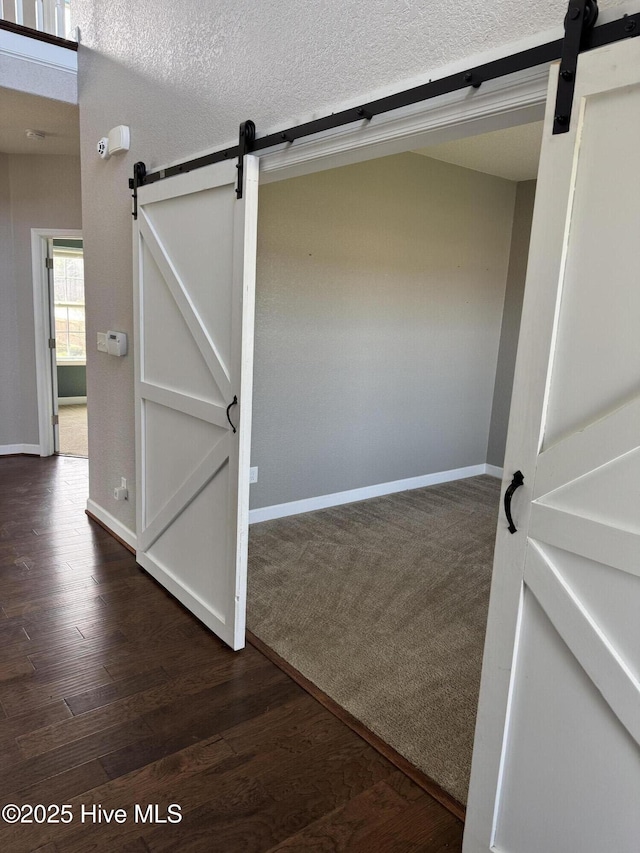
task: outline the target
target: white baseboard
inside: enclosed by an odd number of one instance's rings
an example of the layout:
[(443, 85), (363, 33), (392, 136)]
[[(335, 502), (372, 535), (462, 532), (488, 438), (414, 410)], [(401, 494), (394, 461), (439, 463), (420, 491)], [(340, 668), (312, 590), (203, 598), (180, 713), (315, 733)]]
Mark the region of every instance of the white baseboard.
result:
[(86, 507), (87, 511), (97, 518), (110, 532), (114, 534), (132, 548), (136, 551), (137, 545), (137, 536), (133, 531), (118, 520), (110, 513), (91, 499), (88, 499)]
[(485, 466), (485, 472), (487, 475), (495, 477), (502, 480), (503, 476), (503, 469), (504, 468), (487, 464)]
[(66, 397), (58, 398), (57, 402), (59, 407), (67, 405), (79, 405), (87, 403), (87, 396), (77, 396), (75, 397)]
[(429, 474), (321, 496), (249, 510), (249, 523), (251, 524), (350, 503), (399, 492), (486, 474), (497, 476), (493, 472), (501, 469), (483, 464)]
[(27, 454), (40, 456), (41, 452), (41, 448), (40, 445), (28, 444), (13, 444), (9, 445), (0, 445), (0, 456), (7, 455)]

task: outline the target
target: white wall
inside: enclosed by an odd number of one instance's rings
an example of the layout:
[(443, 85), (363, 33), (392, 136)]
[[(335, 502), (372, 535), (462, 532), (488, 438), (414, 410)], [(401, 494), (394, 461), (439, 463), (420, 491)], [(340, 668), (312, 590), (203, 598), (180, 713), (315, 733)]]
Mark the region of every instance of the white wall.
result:
[(485, 463), (509, 254), (516, 183), (408, 153), (267, 185), (260, 192), (252, 465), (259, 467), (259, 480), (251, 489), (252, 509)]
[[(31, 228), (81, 229), (80, 163), (78, 157), (37, 155), (1, 155), (0, 160), (0, 194), (4, 215), (0, 215), (0, 273), (2, 281), (3, 310), (0, 314), (0, 335), (2, 350), (8, 356), (0, 362), (0, 379), (2, 414), (0, 429), (0, 445), (37, 445), (39, 441), (37, 405), (31, 250)], [(10, 227), (6, 228), (7, 211)], [(4, 311), (5, 297), (8, 310)]]
[[(181, 4), (164, 0), (73, 0), (71, 26), (80, 25), (79, 80), (82, 149), (84, 229), (89, 339), (107, 327), (132, 332), (132, 289), (130, 203), (127, 181), (135, 161), (143, 159), (150, 168), (234, 142), (240, 121), (252, 117), (260, 134), (367, 99), (373, 92), (396, 90), (427, 79), (439, 68), (469, 56), (553, 29), (543, 37), (561, 37), (567, 0), (546, 0), (523, 7), (521, 0), (496, 0), (488, 5), (466, 0), (456, 3), (425, 3), (420, 0), (326, 0), (302, 4), (296, 0), (257, 3), (252, 0), (184, 0)], [(114, 503), (111, 491), (122, 475), (134, 483), (133, 359), (99, 360), (90, 347), (88, 365), (89, 393), (94, 403), (90, 419), (91, 497), (129, 527), (134, 528), (134, 501)], [(96, 141), (118, 123), (131, 125), (133, 147), (127, 156), (104, 163), (95, 154)], [(619, 0), (603, 0), (602, 7), (621, 5)]]

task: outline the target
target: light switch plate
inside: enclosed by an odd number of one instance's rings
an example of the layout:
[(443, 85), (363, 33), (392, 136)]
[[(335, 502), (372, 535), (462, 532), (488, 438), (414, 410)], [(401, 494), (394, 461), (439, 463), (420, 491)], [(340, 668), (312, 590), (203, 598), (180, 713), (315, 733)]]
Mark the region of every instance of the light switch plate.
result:
[(108, 352), (107, 339), (107, 333), (97, 333), (97, 347), (98, 351), (103, 352)]

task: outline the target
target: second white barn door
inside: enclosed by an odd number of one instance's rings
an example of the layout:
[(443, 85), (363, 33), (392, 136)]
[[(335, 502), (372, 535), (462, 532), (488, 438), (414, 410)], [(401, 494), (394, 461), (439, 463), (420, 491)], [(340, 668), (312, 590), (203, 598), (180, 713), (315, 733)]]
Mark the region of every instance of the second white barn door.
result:
[(141, 187), (138, 192), (138, 217), (134, 224), (134, 253), (136, 348), (137, 561), (234, 650), (244, 646), (248, 528), (248, 504), (258, 179), (258, 159), (245, 157), (243, 198), (235, 199), (236, 163), (222, 162)]
[(513, 518), (518, 531), (511, 536), (503, 519), (499, 525), (464, 849), (466, 853), (603, 853), (638, 853), (640, 838), (640, 281), (637, 246), (640, 233), (640, 173), (635, 165), (640, 147), (640, 39), (616, 44), (580, 56), (570, 133), (551, 136), (557, 69), (552, 70), (505, 466), (505, 484), (518, 468), (526, 478), (513, 497)]

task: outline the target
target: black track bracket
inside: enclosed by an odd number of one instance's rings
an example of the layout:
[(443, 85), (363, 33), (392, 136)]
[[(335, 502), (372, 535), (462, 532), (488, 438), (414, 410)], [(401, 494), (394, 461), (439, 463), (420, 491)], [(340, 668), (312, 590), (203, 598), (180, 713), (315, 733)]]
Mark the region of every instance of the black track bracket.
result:
[(237, 199), (241, 199), (243, 192), (244, 158), (253, 148), (253, 144), (255, 140), (255, 135), (256, 129), (253, 121), (248, 120), (240, 123), (239, 134), (238, 154), (237, 175), (237, 182), (236, 193)]
[(129, 187), (132, 191), (133, 206), (132, 213), (134, 220), (137, 220), (138, 216), (138, 187), (144, 183), (144, 179), (146, 175), (146, 167), (144, 162), (139, 161), (134, 164), (133, 171), (133, 178), (129, 179)]
[(553, 135), (569, 132), (572, 108), (573, 103), (578, 57), (587, 35), (593, 28), (598, 16), (597, 0), (570, 0), (568, 9), (564, 24), (565, 32), (562, 49), (554, 116)]
[[(532, 47), (514, 54), (401, 91), (358, 106), (321, 116), (308, 122), (255, 138), (255, 127), (250, 134), (242, 133), (240, 141), (245, 153), (249, 150), (258, 153), (348, 125), (370, 119), (470, 87), (477, 87), (496, 79), (553, 62), (562, 61), (557, 97), (555, 132), (567, 132), (570, 124), (578, 53), (595, 49), (634, 37), (640, 37), (640, 11), (594, 27), (597, 15), (597, 0), (572, 0), (565, 25), (566, 37)], [(239, 154), (238, 144), (144, 174), (137, 186), (145, 186), (189, 171), (225, 161), (232, 162)], [(238, 189), (242, 191), (242, 163), (240, 162)], [(247, 144), (253, 135), (253, 141)]]

